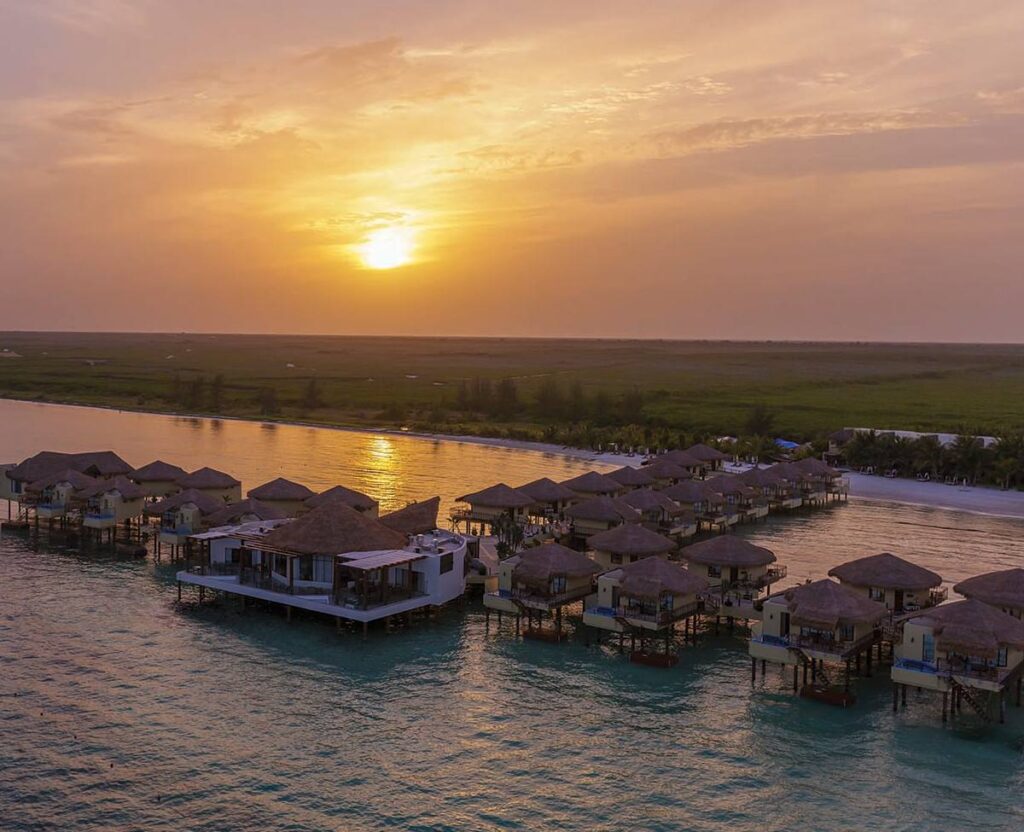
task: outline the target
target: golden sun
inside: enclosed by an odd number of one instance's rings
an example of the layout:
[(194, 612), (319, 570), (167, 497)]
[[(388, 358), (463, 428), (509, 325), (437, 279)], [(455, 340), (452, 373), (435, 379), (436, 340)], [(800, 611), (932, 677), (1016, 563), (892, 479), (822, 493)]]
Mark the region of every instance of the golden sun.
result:
[(377, 229), (371, 232), (364, 243), (357, 246), (358, 253), (364, 265), (370, 269), (381, 270), (393, 269), (412, 262), (415, 243), (413, 229), (397, 226), (390, 226)]

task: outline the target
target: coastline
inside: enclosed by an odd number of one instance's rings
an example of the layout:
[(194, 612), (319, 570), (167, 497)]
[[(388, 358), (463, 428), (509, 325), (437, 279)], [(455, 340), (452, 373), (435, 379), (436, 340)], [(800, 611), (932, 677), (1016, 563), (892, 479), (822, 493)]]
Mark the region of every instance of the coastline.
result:
[[(608, 468), (639, 464), (642, 458), (636, 455), (594, 451), (534, 441), (482, 436), (406, 431), (398, 428), (333, 425), (302, 420), (258, 419), (235, 416), (213, 416), (206, 414), (178, 413), (92, 404), (45, 402), (5, 397), (0, 400), (51, 407), (92, 409), (184, 419), (199, 419), (207, 421), (228, 421), (341, 431), (374, 435), (407, 437), (423, 441), (440, 441), (482, 445), (513, 450), (524, 450), (592, 462)], [(999, 490), (992, 488), (976, 486), (965, 488), (940, 483), (872, 476), (852, 472), (844, 474), (850, 481), (850, 497), (854, 499), (905, 505), (1012, 519), (1024, 519), (1024, 492)]]

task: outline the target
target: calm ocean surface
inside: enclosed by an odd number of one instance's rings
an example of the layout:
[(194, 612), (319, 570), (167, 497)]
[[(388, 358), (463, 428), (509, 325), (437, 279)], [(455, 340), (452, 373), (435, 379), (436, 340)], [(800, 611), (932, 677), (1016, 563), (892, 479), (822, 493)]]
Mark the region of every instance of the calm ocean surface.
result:
[[(708, 636), (670, 671), (632, 666), (615, 652), (575, 642), (557, 645), (517, 642), (510, 629), (486, 631), (478, 601), (406, 632), (360, 639), (310, 619), (287, 625), (279, 615), (226, 604), (176, 610), (172, 566), (124, 560), (7, 535), (0, 543), (0, 830), (360, 830), (602, 829), (685, 830), (1021, 830), (1024, 826), (1024, 711), (1011, 707), (1005, 726), (982, 726), (968, 717), (944, 729), (935, 698), (909, 696), (909, 709), (894, 716), (885, 674), (857, 682), (858, 704), (848, 711), (796, 699), (778, 670), (752, 690), (743, 640), (737, 635)], [(249, 487), (281, 474), (321, 487), (340, 482), (381, 497), (385, 508), (438, 493), (446, 500), (499, 479), (515, 483), (547, 474), (557, 478), (587, 469), (586, 463), (556, 455), (383, 435), (202, 421), (0, 402), (0, 461), (17, 460), (40, 449), (78, 450), (112, 448), (136, 465), (160, 457), (187, 467), (208, 464), (232, 471)], [(790, 570), (790, 581), (824, 576), (830, 566), (850, 557), (891, 549), (939, 572), (951, 583), (970, 574), (1024, 563), (1024, 522), (854, 500), (846, 507), (779, 520), (743, 533), (773, 548)]]

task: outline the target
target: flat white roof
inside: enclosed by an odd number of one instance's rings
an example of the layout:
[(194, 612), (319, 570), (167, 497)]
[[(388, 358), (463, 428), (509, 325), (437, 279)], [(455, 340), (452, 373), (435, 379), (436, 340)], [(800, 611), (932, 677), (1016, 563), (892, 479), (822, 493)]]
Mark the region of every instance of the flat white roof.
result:
[(368, 570), (388, 567), (418, 560), (424, 558), (424, 555), (406, 550), (394, 550), (382, 552), (371, 553), (371, 556), (352, 561), (346, 561), (341, 565), (361, 570)]
[(190, 535), (191, 539), (206, 540), (243, 536), (260, 536), (292, 518), (283, 518), (283, 519), (260, 521), (250, 521), (240, 524), (217, 527), (201, 533)]

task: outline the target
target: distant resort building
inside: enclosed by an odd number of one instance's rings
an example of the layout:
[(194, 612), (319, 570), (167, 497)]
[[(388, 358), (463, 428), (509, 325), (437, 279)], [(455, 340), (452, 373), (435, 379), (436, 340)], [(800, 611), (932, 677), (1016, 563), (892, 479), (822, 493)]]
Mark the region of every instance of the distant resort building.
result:
[(689, 569), (707, 580), (709, 588), (708, 609), (717, 616), (733, 619), (756, 620), (761, 618), (760, 603), (773, 584), (784, 578), (788, 572), (784, 566), (777, 564), (777, 558), (771, 550), (754, 544), (742, 538), (729, 534), (685, 547), (680, 552), (681, 558), (687, 562)]
[(223, 498), (198, 489), (190, 488), (146, 506), (146, 514), (159, 518), (157, 537), (157, 550), (158, 554), (162, 545), (170, 545), (172, 555), (176, 555), (179, 548), (184, 546), (191, 535), (204, 530), (207, 518), (225, 507)]
[(1014, 568), (984, 574), (961, 581), (953, 587), (954, 591), (969, 599), (976, 599), (992, 606), (1016, 618), (1024, 620), (1024, 568)]
[(592, 535), (587, 541), (591, 559), (604, 569), (611, 569), (621, 565), (631, 564), (639, 560), (657, 556), (665, 557), (677, 548), (675, 541), (637, 523), (625, 523)]
[(515, 490), (531, 498), (532, 502), (528, 509), (528, 514), (541, 521), (554, 522), (562, 519), (567, 508), (579, 499), (576, 493), (564, 485), (553, 480), (545, 477), (530, 482), (519, 487)]
[(610, 529), (625, 523), (639, 523), (642, 518), (639, 512), (622, 499), (605, 495), (601, 495), (576, 503), (565, 510), (564, 515), (571, 524), (570, 535), (575, 542), (581, 543), (594, 534)]
[(112, 540), (118, 526), (130, 527), (141, 523), (143, 519), (146, 496), (145, 490), (126, 476), (118, 475), (111, 479), (98, 481), (79, 492), (79, 497), (84, 503), (82, 518), (84, 528), (93, 530), (99, 534), (106, 531)]
[(307, 508), (307, 501), (317, 496), (315, 492), (306, 486), (282, 477), (278, 477), (262, 485), (248, 491), (247, 496), (263, 504), (277, 509), (283, 512), (285, 516), (295, 516)]
[(882, 553), (846, 562), (829, 570), (828, 575), (836, 578), (844, 585), (872, 600), (883, 604), (889, 612), (897, 615), (937, 605), (946, 600), (947, 592), (941, 588), (942, 580), (940, 575), (890, 553)]
[(241, 499), (241, 484), (239, 480), (227, 473), (208, 467), (202, 467), (179, 479), (178, 484), (183, 491), (196, 491), (227, 503), (236, 502)]
[(641, 488), (622, 495), (621, 501), (640, 513), (642, 523), (652, 530), (678, 540), (688, 538), (697, 533), (697, 518), (683, 506), (672, 500), (662, 492), (647, 488)]
[(505, 519), (521, 524), (528, 523), (530, 507), (534, 505), (534, 500), (531, 496), (504, 483), (499, 483), (488, 488), (458, 497), (459, 502), (466, 504), (466, 507), (455, 509), (451, 515), (451, 520), (456, 531), (464, 524), (467, 532), (474, 528), (492, 530), (496, 524)]
[(375, 518), (379, 516), (379, 504), (377, 500), (362, 492), (340, 485), (336, 485), (305, 500), (305, 507), (310, 510), (331, 502), (339, 502), (359, 512)]
[(128, 477), (142, 488), (147, 497), (160, 499), (174, 494), (183, 489), (179, 482), (188, 476), (187, 472), (178, 466), (160, 460), (156, 460), (129, 472)]
[(579, 499), (587, 499), (597, 497), (615, 497), (625, 492), (629, 487), (614, 478), (594, 471), (590, 471), (573, 478), (563, 481), (562, 485), (578, 495)]

